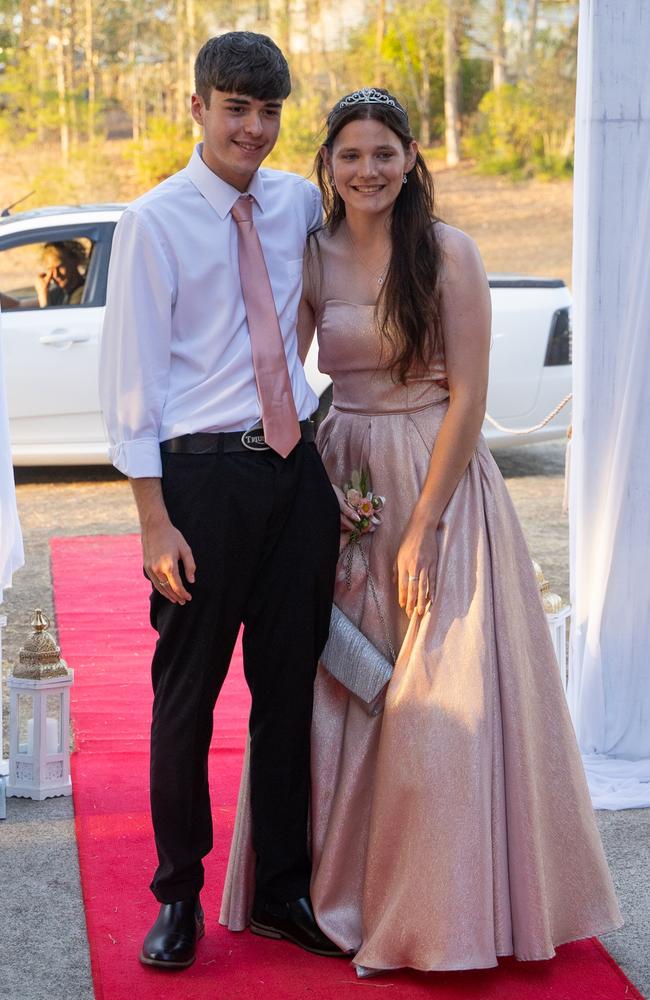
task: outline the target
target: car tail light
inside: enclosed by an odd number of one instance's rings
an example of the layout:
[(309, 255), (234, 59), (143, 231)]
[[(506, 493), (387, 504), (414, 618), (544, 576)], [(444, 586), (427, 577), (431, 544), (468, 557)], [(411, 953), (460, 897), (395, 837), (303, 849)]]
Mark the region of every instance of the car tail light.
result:
[(551, 323), (550, 334), (545, 359), (544, 366), (558, 366), (572, 364), (572, 334), (570, 309), (566, 307), (555, 311)]

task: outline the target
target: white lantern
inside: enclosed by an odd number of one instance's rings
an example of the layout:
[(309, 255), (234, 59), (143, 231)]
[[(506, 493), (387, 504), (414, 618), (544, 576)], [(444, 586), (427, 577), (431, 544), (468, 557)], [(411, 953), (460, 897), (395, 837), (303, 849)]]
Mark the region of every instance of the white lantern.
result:
[(10, 696), (10, 731), (8, 796), (25, 797), (40, 800), (50, 797), (71, 794), (69, 737), (70, 691), (74, 674), (60, 657), (60, 650), (47, 630), (50, 624), (48, 618), (37, 608), (32, 623), (34, 631), (19, 653), (19, 661), (8, 681)]
[(563, 687), (566, 693), (567, 687), (568, 656), (567, 637), (567, 631), (570, 626), (571, 606), (565, 603), (561, 596), (551, 592), (550, 587), (539, 564), (533, 560), (533, 566), (539, 587), (542, 604), (544, 609), (560, 672)]

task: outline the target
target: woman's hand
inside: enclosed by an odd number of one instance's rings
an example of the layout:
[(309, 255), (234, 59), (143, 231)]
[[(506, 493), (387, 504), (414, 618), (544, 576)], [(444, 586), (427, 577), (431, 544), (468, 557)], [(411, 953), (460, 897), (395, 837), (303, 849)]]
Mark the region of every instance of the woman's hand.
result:
[(341, 533), (339, 550), (341, 553), (348, 543), (350, 534), (359, 522), (360, 518), (347, 502), (342, 489), (334, 484), (332, 484), (332, 488), (338, 500), (340, 509), (340, 527)]
[(36, 275), (35, 286), (39, 307), (44, 309), (48, 304), (48, 291), (49, 285), (53, 278), (54, 270), (51, 268)]
[(437, 531), (441, 517), (467, 468), (475, 451), (484, 417), (488, 377), (491, 322), (491, 303), (489, 286), (478, 250), (470, 238), (461, 232), (441, 223), (440, 232), (443, 242), (444, 262), (441, 287), (441, 314), (446, 376), (449, 388), (449, 403), (433, 447), (429, 466), (419, 499), (402, 537), (394, 567), (399, 603), (411, 618), (415, 610), (422, 616), (428, 602), (434, 595), (438, 556)]
[(416, 612), (422, 616), (434, 591), (438, 554), (436, 526), (427, 519), (420, 516), (414, 511), (401, 540), (393, 570), (394, 580), (397, 584), (399, 605), (404, 607), (409, 618)]
[(360, 517), (352, 508), (348, 503), (342, 489), (334, 484), (331, 485), (339, 503), (340, 511), (341, 531), (347, 533), (351, 532), (360, 521)]

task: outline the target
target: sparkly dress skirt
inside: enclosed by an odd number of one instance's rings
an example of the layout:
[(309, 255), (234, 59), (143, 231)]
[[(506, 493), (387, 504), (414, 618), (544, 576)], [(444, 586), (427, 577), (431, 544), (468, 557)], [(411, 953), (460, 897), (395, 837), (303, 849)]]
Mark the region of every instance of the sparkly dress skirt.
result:
[[(319, 924), (333, 941), (354, 952), (354, 963), (376, 969), (454, 970), (495, 966), (498, 956), (513, 955), (526, 960), (550, 959), (559, 944), (616, 929), (621, 919), (596, 824), (528, 549), (503, 479), (482, 437), (439, 523), (435, 589), (426, 613), (409, 621), (398, 603), (392, 569), (399, 543), (426, 476), (433, 447), (448, 406), (448, 392), (432, 377), (396, 384), (386, 371), (334, 370), (335, 404), (319, 431), (318, 445), (332, 482), (341, 486), (355, 468), (368, 470), (374, 491), (387, 498), (382, 525), (361, 540), (382, 611), (380, 617), (359, 552), (346, 575), (342, 557), (334, 601), (378, 648), (387, 654), (386, 628), (398, 655), (382, 715), (373, 718), (321, 667), (317, 675), (312, 736), (312, 899)], [(246, 925), (253, 890), (247, 776), (245, 772), (221, 919), (235, 930)]]

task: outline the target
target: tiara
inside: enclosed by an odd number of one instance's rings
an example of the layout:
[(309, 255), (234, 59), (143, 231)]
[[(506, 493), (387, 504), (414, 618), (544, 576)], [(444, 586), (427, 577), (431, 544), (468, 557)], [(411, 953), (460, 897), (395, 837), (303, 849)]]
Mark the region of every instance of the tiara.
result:
[(336, 111), (346, 109), (361, 103), (370, 104), (380, 104), (394, 109), (407, 118), (407, 113), (397, 101), (388, 95), (374, 88), (365, 87), (352, 93), (344, 98), (336, 107)]

